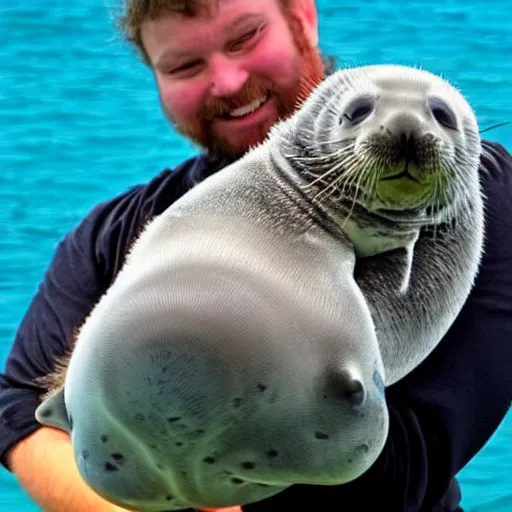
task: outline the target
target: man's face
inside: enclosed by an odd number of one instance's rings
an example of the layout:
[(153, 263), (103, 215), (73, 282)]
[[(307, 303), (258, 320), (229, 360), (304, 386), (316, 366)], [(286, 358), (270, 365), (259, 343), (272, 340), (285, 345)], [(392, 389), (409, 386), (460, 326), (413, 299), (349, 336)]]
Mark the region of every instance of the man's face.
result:
[(322, 78), (324, 70), (320, 55), (313, 40), (316, 36), (316, 26), (305, 32), (301, 22), (308, 23), (304, 5), (314, 6), (312, 1), (299, 1), (293, 16), (286, 16), (277, 0), (220, 0), (208, 15), (189, 18), (178, 15), (169, 15), (154, 21), (146, 21), (142, 28), (142, 39), (153, 68), (161, 103), (167, 117), (181, 133), (209, 151), (238, 157), (252, 146), (263, 141), (272, 125), (279, 119), (288, 117), (295, 109), (298, 101), (304, 99)]

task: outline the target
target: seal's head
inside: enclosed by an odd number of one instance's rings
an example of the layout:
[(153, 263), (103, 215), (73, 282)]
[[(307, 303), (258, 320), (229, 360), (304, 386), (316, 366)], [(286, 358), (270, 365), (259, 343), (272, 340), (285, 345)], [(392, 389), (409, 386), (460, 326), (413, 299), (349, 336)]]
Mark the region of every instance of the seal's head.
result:
[(295, 117), (288, 122), (273, 129), (282, 141), (278, 151), (292, 168), (292, 174), (302, 179), (305, 192), (335, 216), (345, 218), (350, 214), (370, 211), (399, 223), (416, 225), (436, 223), (447, 219), (469, 199), (474, 196), (480, 152), (480, 142), (476, 118), (465, 98), (447, 81), (429, 72), (409, 67), (390, 65), (379, 65), (340, 70), (326, 79), (308, 99)]

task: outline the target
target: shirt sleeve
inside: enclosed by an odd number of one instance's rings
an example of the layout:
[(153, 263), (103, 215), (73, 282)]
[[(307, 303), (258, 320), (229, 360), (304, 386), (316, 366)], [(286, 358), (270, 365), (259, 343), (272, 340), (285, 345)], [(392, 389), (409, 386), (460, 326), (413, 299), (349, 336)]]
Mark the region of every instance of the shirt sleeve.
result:
[(474, 288), (460, 314), (445, 337), (427, 359), (405, 378), (387, 389), (386, 394), (390, 417), (389, 435), (381, 455), (369, 470), (353, 482), (337, 486), (293, 486), (280, 494), (258, 503), (244, 507), (247, 512), (269, 512), (287, 510), (307, 504), (316, 504), (315, 510), (341, 510), (353, 500), (358, 510), (388, 510), (410, 512), (456, 509), (456, 503), (446, 508), (438, 506), (449, 489), (453, 491), (454, 477), (486, 443), (499, 426), (510, 407), (512, 395), (512, 158), (501, 145), (484, 142), (481, 172), (486, 202), (486, 238), (484, 255)]
[(36, 380), (53, 371), (55, 360), (68, 352), (75, 328), (79, 326), (112, 282), (122, 266), (128, 248), (148, 219), (159, 214), (196, 184), (228, 164), (224, 159), (201, 155), (187, 160), (172, 170), (165, 169), (146, 184), (133, 187), (113, 199), (99, 204), (69, 233), (60, 241), (45, 275), (22, 320), (7, 358), (4, 373), (0, 373), (0, 463), (7, 468), (5, 456), (8, 449), (40, 427), (35, 418), (35, 411), (45, 390)]
[(127, 225), (127, 218), (133, 218), (138, 207), (137, 200), (138, 188), (134, 188), (109, 202), (102, 203), (92, 210), (80, 224), (63, 238), (58, 245), (50, 265), (20, 324), (6, 362), (5, 372), (0, 375), (0, 462), (6, 466), (5, 455), (8, 448), (40, 427), (34, 416), (35, 410), (40, 401), (40, 395), (45, 391), (36, 383), (36, 379), (54, 370), (54, 360), (67, 352), (75, 328), (85, 317), (107, 287), (120, 262), (124, 247), (132, 233), (133, 228)]
[(69, 233), (59, 243), (49, 267), (22, 320), (7, 358), (4, 373), (0, 373), (0, 463), (7, 468), (5, 456), (9, 448), (40, 427), (35, 418), (35, 411), (45, 390), (37, 383), (37, 379), (50, 373), (54, 368), (55, 359), (64, 356), (70, 347), (74, 330), (83, 320), (110, 285), (122, 266), (128, 247), (148, 219), (159, 214), (196, 184), (228, 164), (226, 159), (202, 155), (186, 160), (171, 171), (166, 169), (152, 179), (148, 184), (136, 186), (111, 200), (99, 204)]

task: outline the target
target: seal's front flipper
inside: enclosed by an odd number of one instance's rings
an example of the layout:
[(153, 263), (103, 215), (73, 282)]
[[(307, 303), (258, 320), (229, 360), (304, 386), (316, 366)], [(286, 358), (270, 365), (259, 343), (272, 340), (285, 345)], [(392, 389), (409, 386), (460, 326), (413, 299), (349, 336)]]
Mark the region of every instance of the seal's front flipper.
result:
[[(404, 247), (393, 250), (385, 254), (388, 261), (386, 270), (390, 276), (394, 273), (394, 280), (399, 286), (396, 293), (402, 296), (406, 295), (409, 289), (411, 277), (413, 269), (413, 263), (415, 244), (419, 236), (419, 232), (412, 241)], [(377, 257), (381, 257), (382, 255), (377, 255)]]
[(64, 400), (64, 387), (61, 387), (42, 402), (35, 411), (36, 420), (43, 425), (55, 427), (70, 433), (71, 431), (71, 427)]
[[(384, 287), (388, 290), (388, 299), (399, 296), (401, 297), (407, 294), (410, 284), (414, 254), (412, 245), (410, 249), (409, 247), (400, 248), (363, 258), (357, 258), (354, 272), (354, 276), (358, 284), (365, 293), (371, 293), (371, 288), (367, 289), (364, 283), (362, 285), (361, 281)], [(385, 272), (381, 271), (385, 268)]]
[(414, 246), (415, 245), (411, 244), (404, 249), (405, 253), (402, 258), (398, 259), (397, 263), (399, 267), (397, 272), (401, 272), (400, 279), (400, 286), (399, 291), (403, 296), (408, 290), (411, 276), (413, 259), (414, 255)]

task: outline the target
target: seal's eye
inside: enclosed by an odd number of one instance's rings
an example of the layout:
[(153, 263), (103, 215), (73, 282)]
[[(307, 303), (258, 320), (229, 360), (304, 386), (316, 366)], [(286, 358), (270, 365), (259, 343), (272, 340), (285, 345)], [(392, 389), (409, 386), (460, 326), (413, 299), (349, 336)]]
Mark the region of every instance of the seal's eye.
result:
[(373, 111), (374, 107), (374, 103), (372, 99), (367, 97), (359, 98), (351, 104), (349, 106), (343, 114), (340, 120), (340, 124), (346, 121), (353, 125), (358, 124), (369, 116)]
[(441, 125), (445, 127), (453, 130), (457, 130), (457, 121), (455, 116), (453, 112), (450, 108), (442, 99), (435, 97), (429, 99), (429, 106), (434, 117)]

